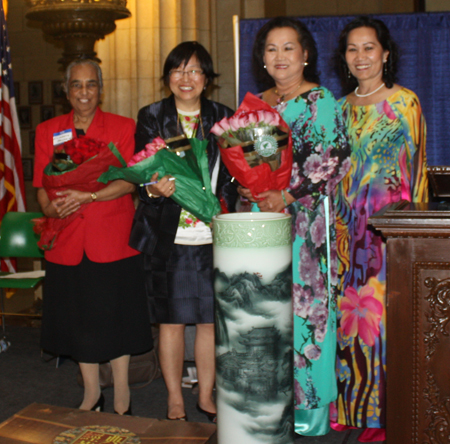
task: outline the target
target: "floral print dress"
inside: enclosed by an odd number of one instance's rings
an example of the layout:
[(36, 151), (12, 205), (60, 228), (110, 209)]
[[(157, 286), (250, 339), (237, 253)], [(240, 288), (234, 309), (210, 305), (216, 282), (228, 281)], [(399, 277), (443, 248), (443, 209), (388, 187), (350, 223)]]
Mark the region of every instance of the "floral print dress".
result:
[(336, 186), (348, 171), (350, 164), (348, 157), (350, 153), (340, 107), (329, 90), (322, 87), (316, 87), (298, 97), (276, 107), (292, 131), (294, 160), (291, 181), (288, 191), (296, 200), (288, 208), (292, 216), (293, 242), (293, 300), (294, 322), (294, 362), (296, 425), (296, 432), (305, 435), (317, 435), (326, 433), (329, 429), (326, 413), (319, 429), (300, 413), (322, 408), (327, 411), (328, 404), (336, 399), (335, 359), (336, 343), (336, 313), (335, 286), (337, 282), (333, 197)]
[(341, 102), (351, 147), (351, 169), (339, 186), (337, 204), (337, 231), (339, 266), (338, 328), (337, 373), (338, 379), (337, 422), (344, 425), (366, 428), (383, 428), (385, 424), (386, 350), (385, 307), (386, 271), (386, 245), (380, 234), (368, 225), (368, 218), (388, 204), (404, 199), (416, 202), (426, 202), (428, 197), (425, 146), (425, 123), (418, 98), (412, 91), (402, 88), (380, 103), (366, 106), (353, 106), (344, 97)]

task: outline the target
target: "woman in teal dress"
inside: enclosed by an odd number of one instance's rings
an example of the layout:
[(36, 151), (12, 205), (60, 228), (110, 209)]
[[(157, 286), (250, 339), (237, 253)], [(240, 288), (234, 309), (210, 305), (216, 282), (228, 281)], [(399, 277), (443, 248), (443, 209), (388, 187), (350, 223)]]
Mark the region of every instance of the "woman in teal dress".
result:
[(329, 403), (335, 400), (337, 394), (335, 374), (336, 332), (335, 324), (336, 314), (335, 285), (337, 280), (333, 199), (334, 190), (349, 168), (349, 149), (340, 108), (330, 91), (318, 85), (316, 45), (308, 29), (299, 21), (283, 17), (273, 19), (263, 26), (257, 35), (253, 53), (255, 69), (261, 80), (273, 86), (262, 94), (263, 99), (278, 110), (292, 131), (294, 159), (290, 186), (284, 190), (272, 190), (260, 194), (256, 202), (247, 189), (239, 188), (240, 194), (257, 203), (261, 211), (288, 211), (292, 216), (293, 248), (293, 277), (295, 430), (298, 434), (310, 436), (327, 434), (329, 430)]
[(386, 369), (385, 291), (386, 287), (386, 246), (381, 234), (368, 225), (368, 218), (388, 204), (403, 200), (425, 202), (428, 196), (425, 148), (425, 123), (418, 98), (413, 92), (394, 83), (396, 73), (397, 51), (384, 22), (366, 17), (360, 17), (349, 23), (340, 34), (339, 49), (342, 76), (350, 93), (340, 101), (343, 111), (352, 151), (350, 172), (338, 186), (337, 217), (337, 230), (339, 266), (338, 323), (338, 357), (337, 364), (338, 390), (336, 430), (347, 426), (365, 428), (359, 440), (366, 442), (384, 440)]

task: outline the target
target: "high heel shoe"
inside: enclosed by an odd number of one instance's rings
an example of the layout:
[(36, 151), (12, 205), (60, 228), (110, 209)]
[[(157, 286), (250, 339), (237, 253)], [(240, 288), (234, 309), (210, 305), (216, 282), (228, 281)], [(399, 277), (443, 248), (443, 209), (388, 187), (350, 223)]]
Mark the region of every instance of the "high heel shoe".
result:
[[(132, 410), (131, 401), (130, 399), (130, 403), (128, 409), (128, 410), (123, 413), (122, 414), (122, 415), (127, 416), (132, 416)], [(120, 415), (115, 409), (114, 412), (114, 413)]]
[(196, 408), (198, 411), (206, 416), (210, 422), (215, 423), (217, 422), (217, 413), (213, 413), (205, 410), (200, 407), (198, 403), (196, 404)]
[(101, 393), (99, 398), (95, 405), (89, 410), (94, 411), (100, 412), (104, 411), (105, 398), (104, 397), (103, 393)]

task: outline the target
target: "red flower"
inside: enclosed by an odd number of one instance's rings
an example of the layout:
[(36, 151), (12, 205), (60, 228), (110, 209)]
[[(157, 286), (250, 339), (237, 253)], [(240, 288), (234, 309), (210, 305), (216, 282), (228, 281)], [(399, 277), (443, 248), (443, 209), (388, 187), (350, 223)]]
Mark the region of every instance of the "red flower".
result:
[(66, 153), (75, 164), (80, 165), (89, 159), (93, 157), (103, 150), (108, 148), (106, 143), (93, 139), (84, 136), (72, 139), (64, 143), (62, 149), (57, 151)]

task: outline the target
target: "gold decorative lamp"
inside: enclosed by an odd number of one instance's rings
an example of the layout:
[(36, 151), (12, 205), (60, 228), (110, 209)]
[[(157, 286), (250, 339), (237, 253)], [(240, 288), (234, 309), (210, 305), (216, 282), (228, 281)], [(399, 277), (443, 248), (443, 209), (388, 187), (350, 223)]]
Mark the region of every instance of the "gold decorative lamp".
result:
[(65, 66), (73, 60), (82, 57), (88, 57), (99, 61), (94, 50), (95, 41), (103, 38), (116, 29), (115, 20), (126, 18), (132, 14), (126, 7), (127, 0), (26, 0), (30, 8), (26, 15), (27, 19), (43, 22), (43, 32), (57, 40), (62, 41), (64, 45), (63, 57), (57, 61)]

